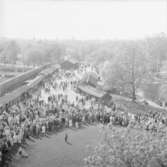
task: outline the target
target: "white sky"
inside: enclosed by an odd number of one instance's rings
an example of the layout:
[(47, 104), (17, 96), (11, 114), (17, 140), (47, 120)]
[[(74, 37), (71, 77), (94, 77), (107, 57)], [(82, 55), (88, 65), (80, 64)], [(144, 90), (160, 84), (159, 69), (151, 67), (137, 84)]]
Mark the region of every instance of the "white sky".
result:
[(6, 37), (15, 38), (26, 38), (59, 39), (75, 38), (78, 39), (128, 39), (141, 38), (162, 32), (167, 33), (167, 1), (163, 0), (159, 0), (155, 1), (151, 0), (121, 1), (97, 1), (93, 0), (89, 1), (73, 1), (67, 0), (63, 1), (45, 0), (3, 0), (4, 4), (1, 7), (1, 12), (3, 8), (3, 14), (1, 18), (1, 23), (3, 26), (3, 31), (2, 35)]

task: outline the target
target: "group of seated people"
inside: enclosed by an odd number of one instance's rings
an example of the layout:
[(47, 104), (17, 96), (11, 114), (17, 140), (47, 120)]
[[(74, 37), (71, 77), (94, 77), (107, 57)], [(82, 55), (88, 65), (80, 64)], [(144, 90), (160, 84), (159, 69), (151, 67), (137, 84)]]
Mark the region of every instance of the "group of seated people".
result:
[(65, 71), (61, 71), (56, 73), (50, 78), (46, 80), (41, 86), (37, 88), (37, 91), (32, 93), (27, 97), (17, 102), (13, 105), (6, 107), (4, 111), (0, 114), (0, 166), (8, 166), (8, 164), (13, 157), (18, 154), (22, 157), (27, 157), (28, 155), (24, 149), (24, 145), (27, 140), (32, 140), (35, 138), (40, 138), (46, 136), (50, 133), (58, 130), (65, 127), (68, 128), (78, 128), (84, 124), (100, 123), (118, 125), (124, 126), (128, 126), (130, 122), (141, 122), (146, 119), (148, 122), (153, 119), (148, 116), (129, 114), (117, 111), (115, 107), (111, 108), (106, 106), (102, 104), (95, 98), (90, 96), (86, 96), (76, 92), (77, 85), (79, 80), (72, 71), (70, 77), (66, 75)]

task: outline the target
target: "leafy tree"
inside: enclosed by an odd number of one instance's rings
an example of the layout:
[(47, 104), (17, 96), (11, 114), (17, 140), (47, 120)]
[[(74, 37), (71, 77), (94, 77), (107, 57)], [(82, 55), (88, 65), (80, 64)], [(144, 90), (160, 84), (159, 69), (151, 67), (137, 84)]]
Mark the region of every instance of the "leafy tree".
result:
[(95, 65), (97, 66), (101, 66), (106, 60), (111, 61), (112, 61), (112, 59), (115, 55), (114, 56), (113, 50), (112, 48), (105, 46), (103, 46), (99, 48), (90, 53), (88, 58), (88, 62), (90, 62)]
[(159, 72), (161, 67), (164, 60), (167, 60), (167, 37), (163, 34), (162, 34), (149, 38), (146, 39), (148, 47), (149, 54), (150, 60), (150, 64), (152, 68), (150, 69), (154, 72)]
[(16, 41), (12, 40), (13, 41), (4, 41), (4, 46), (1, 50), (1, 60), (4, 64), (5, 63), (15, 64), (18, 58), (18, 54), (20, 53), (20, 49)]
[(45, 47), (45, 52), (44, 50), (46, 57), (47, 61), (50, 62), (60, 63), (63, 59), (65, 54), (65, 49), (63, 43), (62, 45), (57, 43), (52, 44), (46, 43), (44, 49)]
[(103, 141), (92, 150), (89, 156), (85, 158), (85, 166), (88, 167), (147, 167), (147, 166), (153, 158), (159, 158), (162, 164), (165, 166), (167, 165), (167, 160), (164, 155), (167, 155), (167, 146), (166, 148), (167, 140), (167, 134), (162, 135), (161, 133), (156, 133), (156, 134), (139, 129), (133, 129), (130, 127), (126, 128), (122, 128), (112, 127), (112, 130), (108, 131), (105, 131), (103, 137)]
[(27, 51), (27, 53), (25, 55), (25, 60), (26, 64), (31, 65), (40, 65), (44, 63), (44, 55), (42, 51), (35, 49), (34, 49)]

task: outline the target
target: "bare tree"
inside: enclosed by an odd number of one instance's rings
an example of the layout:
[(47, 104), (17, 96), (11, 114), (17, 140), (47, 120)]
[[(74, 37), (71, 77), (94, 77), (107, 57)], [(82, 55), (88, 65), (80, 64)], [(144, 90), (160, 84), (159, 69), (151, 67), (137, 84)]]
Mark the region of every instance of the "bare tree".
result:
[(105, 76), (107, 84), (118, 89), (119, 91), (129, 95), (132, 99), (134, 102), (136, 99), (136, 91), (140, 86), (140, 85), (145, 77), (148, 73), (149, 67), (147, 63), (147, 50), (142, 46), (144, 45), (138, 45), (140, 44), (134, 42), (131, 42), (124, 44), (122, 48), (120, 48), (120, 52), (115, 57), (109, 64), (106, 68), (106, 76)]

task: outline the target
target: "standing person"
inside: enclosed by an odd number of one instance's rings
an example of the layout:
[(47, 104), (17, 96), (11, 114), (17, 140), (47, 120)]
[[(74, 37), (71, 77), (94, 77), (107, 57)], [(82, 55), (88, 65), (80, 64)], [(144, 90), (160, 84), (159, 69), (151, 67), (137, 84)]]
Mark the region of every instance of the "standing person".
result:
[(66, 138), (64, 138), (66, 143), (68, 143), (68, 134), (66, 132), (65, 137)]
[(43, 123), (42, 128), (42, 136), (46, 136), (46, 127)]

